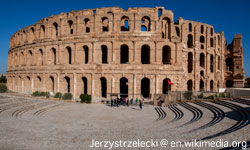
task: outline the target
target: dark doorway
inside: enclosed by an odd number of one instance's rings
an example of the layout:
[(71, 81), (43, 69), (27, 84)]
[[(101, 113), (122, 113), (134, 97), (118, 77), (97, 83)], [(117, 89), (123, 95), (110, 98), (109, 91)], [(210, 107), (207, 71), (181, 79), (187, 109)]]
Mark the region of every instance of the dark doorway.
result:
[(52, 52), (52, 56), (53, 54), (52, 59), (53, 59), (52, 62), (55, 66), (56, 64), (56, 50), (57, 49), (53, 48), (51, 50)]
[(162, 49), (162, 60), (163, 64), (170, 64), (171, 54), (171, 48), (168, 46), (164, 46)]
[(188, 48), (192, 48), (193, 46), (193, 36), (190, 34), (189, 33), (187, 40), (187, 42)]
[(124, 77), (123, 76), (120, 80), (120, 93), (121, 95), (119, 96), (124, 97), (128, 97), (128, 79)]
[(106, 78), (102, 77), (100, 78), (101, 84), (101, 96), (103, 97), (107, 97), (107, 82)]
[(213, 80), (211, 80), (210, 83), (210, 91), (213, 91)]
[(168, 91), (171, 91), (171, 84), (168, 83), (171, 82), (170, 79), (167, 78), (163, 80), (162, 89), (163, 94), (168, 94)]
[(54, 91), (54, 79), (51, 75), (50, 77), (51, 85), (50, 86), (52, 87), (50, 87), (53, 93)]
[(89, 50), (88, 46), (84, 45), (86, 46), (83, 46), (85, 57), (85, 64), (89, 63), (88, 62)]
[(70, 93), (70, 78), (67, 76), (66, 75), (65, 80), (66, 80), (67, 92)]
[(83, 93), (86, 94), (87, 94), (87, 78), (86, 77), (82, 77), (83, 87)]
[(233, 87), (233, 81), (231, 80), (227, 80), (226, 83), (226, 87)]
[(205, 57), (204, 53), (201, 53), (200, 56), (200, 66), (204, 68), (205, 66)]
[(227, 71), (233, 71), (233, 59), (230, 57), (229, 56), (226, 60)]
[(193, 86), (192, 80), (188, 80), (187, 85), (187, 89), (188, 91), (192, 91), (193, 89), (192, 85)]
[(129, 49), (127, 45), (122, 45), (120, 48), (120, 63), (123, 64), (127, 64), (129, 61)]
[(200, 91), (204, 91), (204, 82), (201, 78), (200, 83)]
[(193, 69), (193, 56), (192, 52), (189, 52), (188, 55), (188, 73), (191, 73)]
[(65, 48), (67, 49), (68, 60), (68, 64), (71, 64), (71, 58), (72, 52), (70, 47)]
[(147, 45), (143, 45), (141, 49), (141, 63), (144, 64), (150, 64), (150, 47)]
[(149, 79), (145, 77), (145, 79), (144, 77), (141, 81), (141, 92), (142, 96), (146, 98), (149, 97), (150, 93), (150, 80)]
[(102, 51), (102, 62), (103, 64), (107, 64), (108, 62), (108, 49), (106, 45), (102, 45), (101, 47)]

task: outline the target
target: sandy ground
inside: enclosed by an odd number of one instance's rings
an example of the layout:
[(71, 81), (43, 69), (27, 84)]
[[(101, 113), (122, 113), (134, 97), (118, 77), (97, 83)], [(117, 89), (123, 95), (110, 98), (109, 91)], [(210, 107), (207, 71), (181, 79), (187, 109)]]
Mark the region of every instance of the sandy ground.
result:
[[(33, 98), (26, 98), (18, 96), (11, 96), (0, 94), (0, 150), (70, 150), (109, 149), (109, 144), (105, 145), (106, 141), (114, 142), (116, 141), (121, 142), (128, 141), (127, 146), (122, 148), (116, 148), (112, 147), (112, 149), (221, 149), (222, 147), (213, 148), (208, 146), (202, 147), (196, 144), (190, 147), (184, 146), (180, 148), (180, 144), (184, 144), (189, 141), (199, 140), (212, 142), (213, 141), (222, 144), (228, 143), (230, 146), (234, 141), (239, 142), (243, 141), (241, 146), (246, 147), (246, 141), (249, 146), (250, 136), (249, 132), (250, 112), (250, 100), (238, 101), (227, 101), (220, 103), (205, 102), (200, 104), (188, 103), (181, 105), (172, 105), (168, 107), (157, 107), (149, 105), (145, 105), (141, 111), (138, 106), (122, 106), (115, 108), (101, 104), (90, 104), (68, 103), (61, 101), (56, 101), (44, 100)], [(151, 143), (156, 143), (159, 145), (149, 145), (153, 147), (146, 148), (141, 145), (136, 147), (129, 147), (130, 142), (137, 141), (151, 141)], [(91, 147), (93, 140), (99, 142), (104, 141), (103, 145), (97, 144), (95, 148)], [(167, 145), (163, 143), (164, 139), (168, 141)], [(174, 144), (179, 141), (178, 145)]]

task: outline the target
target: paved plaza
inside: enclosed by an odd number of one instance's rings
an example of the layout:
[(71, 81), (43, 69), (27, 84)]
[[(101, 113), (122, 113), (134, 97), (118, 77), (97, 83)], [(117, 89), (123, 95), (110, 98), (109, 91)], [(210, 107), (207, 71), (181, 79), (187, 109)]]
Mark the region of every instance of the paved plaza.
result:
[[(250, 137), (249, 130), (250, 114), (249, 110), (250, 100), (246, 99), (238, 99), (231, 101), (223, 101), (203, 102), (176, 104), (169, 105), (168, 107), (157, 107), (149, 105), (144, 105), (141, 111), (137, 105), (129, 106), (111, 107), (104, 104), (90, 104), (70, 103), (62, 101), (56, 101), (32, 98), (27, 98), (18, 96), (0, 95), (0, 150), (70, 150), (81, 149), (85, 150), (92, 149), (109, 149), (104, 147), (98, 148), (91, 148), (92, 141), (139, 141), (137, 140), (146, 141), (150, 140), (159, 141), (163, 139), (169, 140), (166, 148), (159, 145), (155, 148), (122, 148), (125, 149), (221, 149), (223, 148), (198, 147), (186, 148), (174, 147), (169, 144), (172, 142), (181, 141), (181, 143), (194, 140), (209, 141), (217, 141), (221, 140), (231, 143), (235, 141), (239, 142), (241, 146), (249, 146)], [(240, 141), (245, 141), (245, 143), (240, 143)], [(111, 148), (114, 149), (122, 149), (120, 148)]]

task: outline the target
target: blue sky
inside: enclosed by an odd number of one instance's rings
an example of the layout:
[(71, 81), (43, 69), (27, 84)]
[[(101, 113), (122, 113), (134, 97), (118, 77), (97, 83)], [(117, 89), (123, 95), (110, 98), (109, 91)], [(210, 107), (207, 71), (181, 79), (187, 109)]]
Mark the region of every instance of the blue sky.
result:
[(79, 10), (92, 8), (105, 7), (118, 6), (126, 10), (129, 7), (148, 7), (163, 6), (167, 9), (173, 11), (175, 20), (181, 17), (188, 20), (202, 22), (213, 25), (216, 32), (223, 31), (229, 44), (232, 40), (235, 33), (241, 33), (243, 36), (244, 60), (244, 64), (246, 75), (246, 77), (250, 77), (250, 25), (250, 0), (211, 0), (207, 1), (201, 0), (140, 0), (92, 0), (88, 1), (82, 0), (45, 0), (41, 1), (21, 0), (0, 1), (0, 15), (1, 19), (0, 24), (0, 73), (5, 73), (7, 68), (8, 58), (9, 40), (12, 34), (16, 32), (17, 30), (35, 23), (45, 17), (52, 15), (56, 15), (62, 12), (69, 12), (73, 10)]

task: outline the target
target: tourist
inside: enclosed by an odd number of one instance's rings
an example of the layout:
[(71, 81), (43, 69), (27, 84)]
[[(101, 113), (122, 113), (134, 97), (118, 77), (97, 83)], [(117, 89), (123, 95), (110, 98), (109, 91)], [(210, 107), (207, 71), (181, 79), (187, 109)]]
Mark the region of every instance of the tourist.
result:
[(129, 107), (129, 99), (127, 99), (127, 107)]
[(130, 103), (132, 106), (133, 102), (133, 98), (131, 98)]
[(137, 97), (136, 100), (136, 106), (138, 102), (138, 101)]
[(113, 107), (113, 98), (111, 98), (111, 107)]
[(140, 99), (139, 101), (139, 106), (141, 110), (142, 108), (142, 103)]

